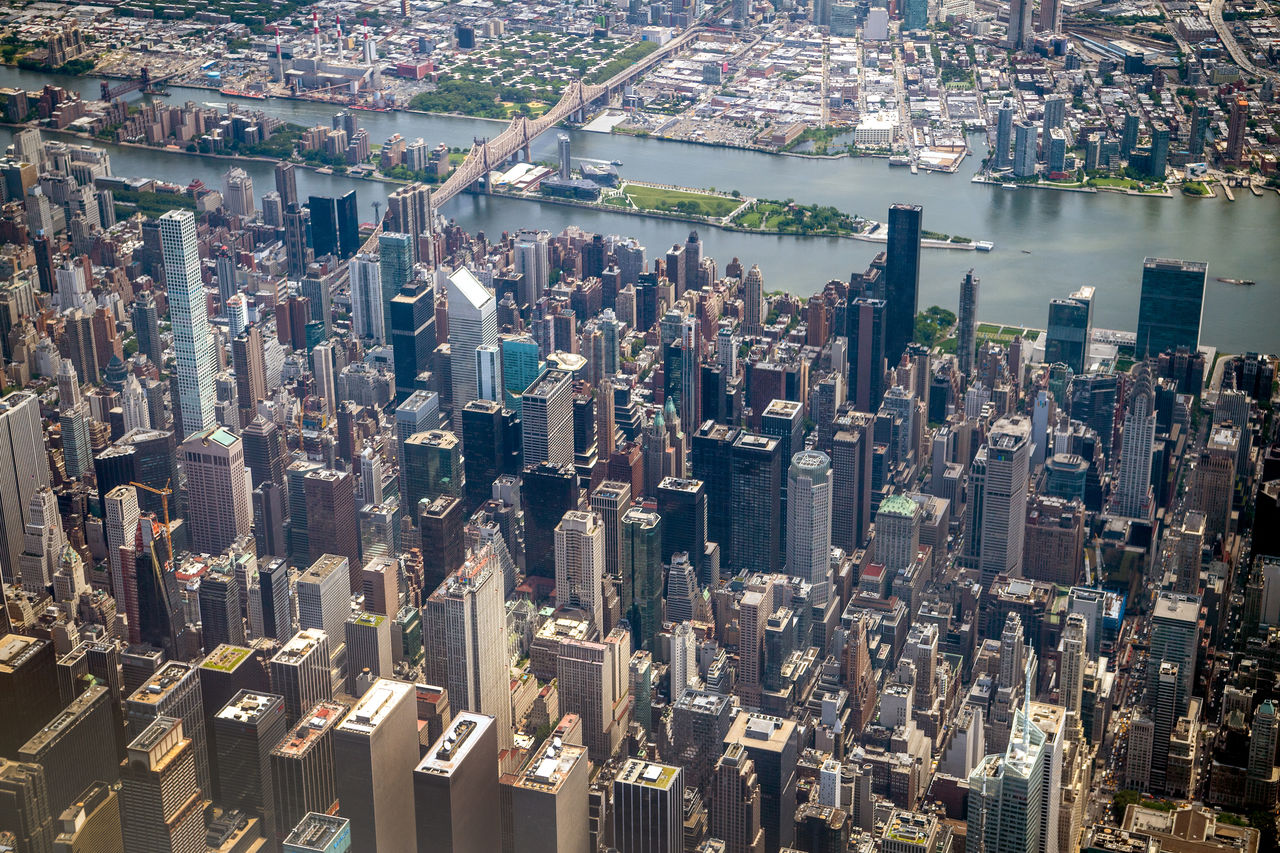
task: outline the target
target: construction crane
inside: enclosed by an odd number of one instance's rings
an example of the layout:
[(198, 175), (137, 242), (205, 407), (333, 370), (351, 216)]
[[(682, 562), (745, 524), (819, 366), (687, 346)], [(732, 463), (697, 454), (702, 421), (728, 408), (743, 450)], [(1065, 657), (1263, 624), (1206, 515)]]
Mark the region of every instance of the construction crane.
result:
[(168, 501), (173, 492), (170, 486), (171, 480), (167, 480), (163, 489), (158, 489), (149, 485), (137, 482), (131, 482), (130, 485), (147, 491), (160, 496), (162, 500), (162, 506), (164, 521), (164, 533), (170, 566), (173, 564), (174, 555), (171, 537)]

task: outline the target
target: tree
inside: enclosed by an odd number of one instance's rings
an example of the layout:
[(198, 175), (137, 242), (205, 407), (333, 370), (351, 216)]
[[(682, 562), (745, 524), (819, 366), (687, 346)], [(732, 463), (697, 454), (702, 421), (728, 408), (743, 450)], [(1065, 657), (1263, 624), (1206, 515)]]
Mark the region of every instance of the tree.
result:
[(1135, 805), (1140, 804), (1142, 798), (1138, 791), (1131, 790), (1123, 790), (1116, 793), (1111, 806), (1113, 819), (1116, 824), (1121, 824), (1128, 805), (1133, 804)]

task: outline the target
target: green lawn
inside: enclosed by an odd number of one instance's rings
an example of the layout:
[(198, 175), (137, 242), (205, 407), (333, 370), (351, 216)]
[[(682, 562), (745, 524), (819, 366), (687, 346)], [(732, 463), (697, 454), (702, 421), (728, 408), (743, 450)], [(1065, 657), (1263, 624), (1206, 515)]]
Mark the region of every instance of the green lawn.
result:
[(630, 184), (624, 184), (623, 191), (637, 207), (643, 210), (678, 212), (713, 217), (725, 217), (741, 204), (741, 200), (705, 194)]

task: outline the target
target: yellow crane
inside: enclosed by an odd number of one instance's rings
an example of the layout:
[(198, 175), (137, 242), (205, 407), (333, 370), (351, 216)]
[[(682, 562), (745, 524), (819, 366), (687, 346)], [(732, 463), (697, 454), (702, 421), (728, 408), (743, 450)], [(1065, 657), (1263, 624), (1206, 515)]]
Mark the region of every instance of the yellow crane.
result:
[(172, 565), (174, 556), (171, 538), (168, 499), (174, 493), (169, 487), (171, 480), (167, 480), (163, 489), (158, 489), (149, 485), (137, 482), (131, 482), (130, 485), (161, 496), (164, 521), (164, 534), (168, 552), (169, 564)]

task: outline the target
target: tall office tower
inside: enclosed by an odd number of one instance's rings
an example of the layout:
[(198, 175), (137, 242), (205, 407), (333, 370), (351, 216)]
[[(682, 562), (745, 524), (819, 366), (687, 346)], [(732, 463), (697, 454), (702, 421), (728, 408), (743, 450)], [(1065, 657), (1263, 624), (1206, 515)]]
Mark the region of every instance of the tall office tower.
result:
[(1030, 420), (1024, 417), (1001, 418), (993, 426), (971, 465), (970, 478), (970, 498), (972, 510), (966, 534), (971, 540), (966, 552), (971, 561), (980, 571), (983, 585), (988, 587), (998, 574), (1017, 576), (1021, 574), (1024, 540), (1030, 452)]
[[(994, 168), (999, 169), (1007, 168), (1012, 164), (1011, 150), (1014, 118), (1016, 110), (1015, 102), (1012, 97), (1006, 95), (997, 110), (997, 131), (995, 143), (995, 149), (992, 155)], [(1019, 2), (1029, 2), (1029, 0), (1019, 0)]]
[(778, 439), (742, 432), (733, 444), (731, 467), (732, 504), (734, 509), (730, 527), (730, 543), (729, 564), (731, 568), (777, 572), (780, 568), (780, 494), (782, 486), (781, 456)]
[(459, 410), (468, 402), (479, 397), (475, 365), (477, 348), (484, 346), (498, 346), (499, 342), (495, 296), (465, 267), (460, 267), (447, 277), (446, 291), (448, 302), (448, 333), (452, 356), (452, 404)]
[[(82, 791), (73, 804), (62, 812), (53, 828), (58, 833), (53, 840), (53, 853), (125, 853), (118, 794), (111, 786), (96, 780)], [(24, 839), (18, 839), (21, 845)]]
[(499, 799), (497, 731), (493, 717), (464, 711), (454, 717), (445, 732), (429, 749), (413, 771), (412, 789), (415, 803), (417, 850), (450, 853), (501, 849), (500, 822), (483, 804), (496, 805)]
[(656, 497), (657, 512), (664, 520), (662, 554), (664, 563), (670, 563), (675, 553), (687, 553), (690, 563), (702, 571), (707, 543), (707, 501), (705, 484), (699, 480), (686, 478), (666, 477), (658, 485)]
[(1138, 357), (1155, 357), (1184, 345), (1193, 353), (1198, 349), (1208, 263), (1193, 261), (1150, 258), (1144, 259), (1136, 348)]
[(407, 508), (416, 508), (421, 500), (440, 496), (461, 497), (464, 491), (464, 475), (462, 449), (456, 435), (452, 432), (434, 429), (412, 435), (402, 444), (401, 461), (402, 476), (405, 488), (403, 505)]
[(279, 695), (242, 690), (214, 714), (212, 723), (217, 742), (216, 759), (220, 784), (219, 802), (226, 807), (241, 809), (258, 817), (268, 849), (273, 848), (284, 829), (279, 817), (271, 758), (272, 751), (286, 734), (284, 699)]
[(739, 712), (725, 738), (725, 745), (739, 744), (754, 764), (760, 787), (761, 801), (761, 823), (764, 830), (766, 851), (790, 845), (794, 839), (794, 817), (796, 806), (796, 764), (799, 753), (800, 732), (795, 721), (748, 711)]
[(885, 273), (885, 316), (884, 355), (890, 367), (896, 366), (907, 346), (914, 338), (914, 326), (918, 300), (922, 207), (918, 205), (894, 204), (889, 208), (886, 268)]
[(186, 521), (193, 551), (219, 555), (238, 537), (251, 533), (252, 510), (244, 463), (244, 449), (240, 437), (224, 427), (215, 426), (192, 433), (182, 444), (180, 450), (187, 482), (188, 508)]
[[(967, 835), (980, 845), (976, 849), (998, 853), (1050, 853), (1056, 849), (1056, 826), (1048, 827), (1048, 815), (1045, 803), (1046, 791), (1057, 791), (1057, 780), (1052, 775), (1052, 747), (1045, 732), (1029, 718), (1027, 709), (1017, 708), (1008, 747), (1004, 753), (987, 755), (968, 777), (969, 791), (967, 810)], [(1051, 837), (1045, 830), (1052, 829)]]
[(500, 749), (512, 746), (512, 730), (509, 664), (506, 646), (506, 624), (501, 571), (492, 545), (481, 548), (429, 596), (423, 607), (424, 640), (427, 651), (427, 676), (431, 683), (444, 685), (448, 689), (451, 707), (495, 717)]
[(461, 418), (462, 439), (466, 452), (463, 458), (464, 482), (464, 493), (467, 511), (472, 511), (491, 497), (492, 483), (502, 474), (518, 474), (519, 437), (514, 426), (514, 413), (504, 408), (500, 403), (489, 400), (470, 401), (462, 410)]
[(203, 789), (199, 784), (195, 742), (185, 735), (183, 719), (161, 715), (150, 721), (127, 747), (128, 759), (123, 765), (120, 794), (120, 802), (124, 843), (127, 850), (159, 851), (163, 853), (201, 853), (205, 848), (205, 826), (202, 808)]
[(267, 393), (263, 338), (259, 325), (250, 325), (232, 340), (232, 359), (236, 377), (236, 387), (239, 406), (240, 426), (247, 427), (256, 415), (258, 402), (267, 398)]
[(24, 743), (38, 732), (60, 710), (61, 702), (56, 671), (56, 657), (53, 646), (49, 641), (15, 634), (7, 634), (0, 638), (0, 718), (6, 721), (0, 729), (0, 756), (14, 757)]
[(285, 483), (285, 453), (283, 439), (278, 426), (273, 422), (258, 415), (246, 426), (242, 435), (244, 464), (251, 470), (254, 486), (260, 486), (270, 482), (282, 487)]
[(309, 228), (310, 212), (306, 207), (295, 204), (285, 204), (283, 208), (283, 219), (285, 235), (286, 265), (287, 278), (292, 281), (300, 281), (305, 275), (310, 255), (307, 245), (307, 232)]
[(825, 604), (831, 593), (832, 493), (831, 459), (824, 453), (814, 450), (795, 453), (789, 464), (787, 489), (787, 531), (785, 567), (788, 575), (801, 577), (812, 585), (812, 603)]
[(416, 390), (419, 374), (430, 369), (432, 357), (437, 345), (434, 291), (429, 283), (422, 281), (410, 281), (390, 301), (389, 332), (393, 349), (396, 400), (401, 403)]
[(731, 475), (732, 448), (738, 434), (737, 429), (707, 420), (692, 436), (690, 457), (692, 477), (704, 482), (707, 496), (707, 540), (719, 543), (723, 553), (727, 553), (731, 540), (731, 521), (733, 514)]
[(1134, 386), (1128, 398), (1121, 437), (1122, 443), (1113, 499), (1116, 514), (1132, 518), (1147, 518), (1152, 512), (1151, 473), (1156, 425), (1155, 400), (1150, 365), (1146, 360), (1140, 361), (1135, 369)]
[(307, 505), (307, 528), (311, 560), (318, 560), (324, 555), (339, 554), (346, 558), (350, 575), (350, 590), (357, 586), (357, 574), (361, 565), (360, 546), (356, 514), (354, 480), (350, 472), (327, 470), (309, 472), (304, 478), (304, 494)]
[(530, 334), (505, 335), (501, 342), (504, 389), (507, 393), (506, 404), (520, 410), (520, 401), (518, 396), (536, 380), (543, 370), (537, 343)]
[(516, 853), (588, 853), (591, 849), (588, 785), (589, 765), (586, 751), (581, 745), (566, 743), (558, 737), (547, 739), (535, 759), (529, 762), (510, 784), (511, 809)]
[(1054, 299), (1050, 301), (1046, 342), (1045, 359), (1046, 364), (1065, 363), (1077, 374), (1084, 374), (1089, 366), (1088, 356), (1092, 329), (1092, 310), (1095, 289), (1091, 286), (1083, 286), (1065, 299)]
[(58, 511), (57, 497), (49, 487), (42, 487), (32, 496), (27, 515), (28, 519), (25, 529), (23, 550), (18, 562), (17, 579), (23, 588), (32, 592), (41, 593), (53, 583), (53, 576), (58, 571), (67, 542)]
[(521, 501), (525, 514), (526, 575), (547, 578), (555, 578), (555, 561), (554, 530), (566, 511), (579, 507), (578, 481), (571, 464), (556, 465), (543, 462), (536, 465), (526, 465), (522, 476)]
[(687, 785), (712, 794), (714, 784), (717, 760), (724, 749), (724, 738), (730, 729), (734, 708), (729, 698), (717, 693), (689, 688), (677, 699), (671, 701), (671, 755), (685, 771)]
[[(269, 758), (278, 825), (282, 832), (295, 825), (309, 812), (333, 813), (338, 805), (333, 730), (348, 710), (345, 705), (332, 702), (321, 702), (307, 708), (297, 723), (271, 750)], [(327, 669), (324, 674), (327, 684)]]
[(1277, 713), (1275, 703), (1269, 699), (1262, 702), (1255, 711), (1250, 730), (1250, 740), (1246, 784), (1246, 802), (1262, 804), (1273, 808), (1276, 797), (1275, 762), (1277, 739)]
[(371, 558), (366, 562), (361, 571), (362, 590), (364, 597), (364, 607), (367, 611), (393, 617), (399, 612), (400, 606), (399, 581), (399, 566), (395, 559), (385, 555)]
[(393, 667), (391, 626), (392, 618), (381, 614), (361, 610), (350, 615), (344, 625), (345, 639), (347, 650), (347, 670), (346, 693), (359, 697), (364, 691), (366, 684), (362, 679), (373, 679), (391, 676)]
[(1225, 152), (1225, 160), (1232, 163), (1237, 163), (1241, 161), (1244, 148), (1245, 138), (1248, 126), (1249, 106), (1247, 98), (1240, 96), (1233, 101), (1231, 106), (1228, 123), (1228, 133)]
[(343, 643), (345, 621), (350, 609), (349, 597), (352, 591), (351, 575), (347, 557), (333, 554), (323, 554), (297, 578), (296, 591), (300, 629), (318, 629), (327, 633), (331, 653), (334, 646)]
[[(403, 466), (404, 451), (403, 446), (413, 435), (435, 429), (440, 425), (439, 398), (435, 393), (424, 390), (416, 390), (397, 406), (395, 412), (395, 440), (396, 454)], [(402, 505), (409, 506), (405, 482), (405, 474), (402, 467), (401, 476), (401, 489)]]
[(851, 299), (846, 310), (849, 353), (848, 400), (857, 411), (878, 412), (884, 389), (887, 303), (883, 300), (865, 297)]
[(384, 292), (380, 257), (372, 254), (357, 254), (349, 264), (351, 284), (351, 327), (353, 336), (363, 339), (371, 339), (379, 343), (386, 343), (386, 331), (389, 322), (390, 298), (398, 292), (398, 288), (389, 295)]
[(742, 329), (743, 336), (752, 337), (763, 335), (763, 322), (766, 316), (763, 274), (757, 265), (753, 264), (747, 273), (743, 283), (744, 303)]
[(973, 376), (973, 368), (976, 349), (977, 311), (980, 280), (971, 268), (966, 274), (961, 283), (957, 332), (957, 365), (959, 372), (967, 378)]
[(897, 494), (886, 497), (882, 500), (876, 515), (875, 560), (884, 566), (887, 574), (891, 577), (907, 569), (916, 558), (920, 542), (921, 506), (906, 495)]
[(1036, 140), (1036, 133), (1037, 129), (1034, 123), (1024, 120), (1014, 124), (1014, 151), (1013, 172), (1014, 176), (1022, 178), (1034, 176), (1036, 172), (1036, 157), (1037, 153)]
[(515, 236), (513, 251), (515, 272), (521, 276), (520, 288), (516, 296), (517, 305), (531, 307), (537, 303), (549, 283), (550, 270), (549, 241), (550, 235), (546, 232), (539, 232), (525, 229), (518, 232)]
[(1162, 592), (1158, 597), (1151, 617), (1150, 658), (1147, 673), (1147, 686), (1148, 702), (1153, 702), (1158, 694), (1159, 664), (1164, 661), (1178, 666), (1178, 676), (1175, 694), (1173, 720), (1186, 713), (1195, 683), (1196, 657), (1199, 644), (1199, 629), (1198, 624), (1200, 601), (1198, 596)]
[(582, 737), (593, 762), (604, 763), (617, 751), (629, 722), (630, 710), (630, 693), (629, 662), (631, 655), (630, 635), (619, 626), (600, 642), (571, 639), (562, 641), (556, 661), (556, 678), (559, 686), (562, 711), (579, 715)]
[(210, 329), (200, 266), (194, 215), (188, 210), (172, 210), (159, 217), (166, 286), (174, 338), (175, 371), (179, 396), (178, 405), (184, 438), (214, 426), (214, 377), (217, 367), (213, 336)]
[(274, 168), (274, 185), (283, 205), (298, 204), (296, 177), (293, 164), (286, 162), (277, 162)]
[(241, 615), (242, 607), (241, 590), (235, 575), (212, 566), (201, 580), (198, 595), (199, 610), (201, 618), (204, 649), (211, 650), (221, 644), (243, 645), (245, 641), (244, 619)]
[(150, 411), (146, 397), (146, 393), (136, 375), (130, 373), (126, 379), (121, 399), (123, 427), (126, 433), (135, 430), (147, 430), (151, 429)]
[(606, 480), (599, 484), (590, 496), (590, 508), (600, 516), (604, 534), (605, 564), (605, 574), (621, 577), (623, 530), (623, 517), (631, 504), (631, 488), (629, 483)]
[(1085, 668), (1088, 661), (1087, 644), (1088, 622), (1082, 614), (1072, 613), (1067, 616), (1063, 630), (1060, 649), (1061, 671), (1061, 703), (1066, 709), (1068, 713), (1075, 714), (1078, 720), (1082, 709), (1082, 692)]
[(663, 518), (657, 513), (639, 506), (633, 506), (625, 512), (622, 518), (622, 534), (620, 559), (621, 583), (620, 610), (631, 626), (634, 646), (651, 651), (656, 649), (656, 635), (661, 628), (662, 556)]
[(43, 768), (47, 787), (51, 814), (58, 814), (75, 803), (77, 797), (92, 783), (99, 780), (111, 785), (119, 778), (119, 765), (116, 752), (115, 723), (110, 694), (106, 687), (92, 684), (46, 724), (17, 751), (16, 758), (20, 761), (38, 765)]
[(338, 227), (338, 213), (335, 198), (311, 195), (306, 205), (310, 215), (311, 227), (311, 246), (317, 259), (327, 255), (338, 255), (340, 251)]
[[(384, 232), (379, 235), (378, 243), (379, 251), (376, 260), (378, 265), (377, 282), (381, 292), (378, 302), (381, 307), (382, 319), (380, 323), (383, 333), (380, 339), (384, 341), (391, 326), (390, 307), (392, 299), (413, 279), (414, 247), (414, 237), (407, 233)], [(366, 268), (363, 273), (368, 281), (372, 281), (374, 273)], [(361, 256), (366, 264), (372, 264), (375, 259), (371, 256)], [(368, 324), (371, 329), (375, 322), (370, 318)]]
[(761, 822), (761, 797), (759, 781), (752, 761), (741, 744), (728, 744), (715, 765), (710, 798), (710, 836), (724, 840), (724, 853), (765, 853), (764, 831)]
[(1236, 476), (1236, 465), (1241, 437), (1241, 430), (1229, 425), (1211, 427), (1204, 448), (1199, 452), (1188, 493), (1187, 506), (1203, 513), (1205, 517), (1205, 533), (1211, 537), (1221, 534), (1225, 537), (1231, 533)]
[(159, 336), (158, 323), (158, 312), (153, 293), (149, 289), (138, 294), (132, 308), (132, 321), (134, 330), (137, 336), (138, 352), (146, 356), (157, 368), (163, 364), (163, 345)]
[(1029, 51), (1032, 36), (1033, 12), (1032, 0), (1011, 0), (1005, 45), (1011, 50), (1017, 52)]
[(342, 770), (337, 775), (338, 796), (343, 815), (351, 821), (352, 849), (397, 853), (414, 853), (418, 849), (414, 815), (413, 770), (419, 755), (415, 690), (412, 684), (383, 678), (377, 680), (334, 729), (334, 765)]
[(303, 628), (283, 645), (270, 662), (271, 682), (273, 688), (284, 697), (286, 719), (290, 724), (297, 723), (318, 703), (328, 701), (333, 696), (330, 669), (329, 635), (319, 628)]
[(423, 591), (434, 590), (451, 573), (463, 563), (466, 550), (464, 527), (466, 521), (461, 499), (446, 495), (442, 495), (432, 499), (425, 499), (419, 505), (419, 530), (423, 564)]
[(568, 372), (550, 368), (545, 370), (526, 389), (521, 396), (521, 414), (523, 459), (526, 464), (548, 463), (557, 466), (572, 464), (574, 456), (572, 413), (572, 378)]
[(0, 824), (11, 840), (15, 851), (49, 851), (56, 826), (43, 771), (39, 765), (12, 761), (0, 757)]
[(604, 636), (604, 624), (602, 598), (605, 557), (604, 546), (604, 527), (601, 517), (597, 513), (569, 510), (554, 530), (556, 578), (556, 606), (582, 609), (592, 626), (592, 635)]
[(242, 168), (234, 166), (223, 174), (223, 199), (225, 211), (228, 215), (251, 218), (256, 211), (254, 199), (252, 178)]
[(1180, 593), (1195, 594), (1199, 592), (1200, 573), (1202, 564), (1202, 554), (1205, 541), (1206, 518), (1204, 513), (1193, 510), (1186, 513), (1181, 523), (1175, 525), (1170, 529), (1169, 534), (1174, 546), (1172, 567), (1177, 575), (1173, 590)]
[(0, 503), (0, 567), (5, 581), (13, 583), (17, 576), (32, 499), (37, 490), (50, 485), (50, 475), (42, 431), (38, 399), (33, 393), (15, 392), (0, 399), (0, 492), (8, 497)]
[(688, 425), (689, 431), (702, 422), (702, 377), (700, 353), (702, 340), (697, 317), (692, 315), (685, 318), (681, 326), (681, 369), (679, 405), (679, 413), (682, 423)]
[(854, 413), (832, 438), (832, 544), (849, 554), (861, 547), (869, 534), (871, 515), (872, 443), (871, 425), (874, 416)]
[(125, 704), (126, 715), (132, 730), (140, 731), (158, 717), (175, 717), (181, 720), (184, 732), (191, 741), (197, 783), (202, 791), (212, 792), (203, 701), (198, 669), (189, 664), (177, 661), (171, 661), (165, 664), (128, 697)]
[(613, 844), (620, 853), (674, 853), (683, 849), (684, 810), (683, 805), (685, 788), (683, 768), (633, 758), (627, 760), (613, 779)]

